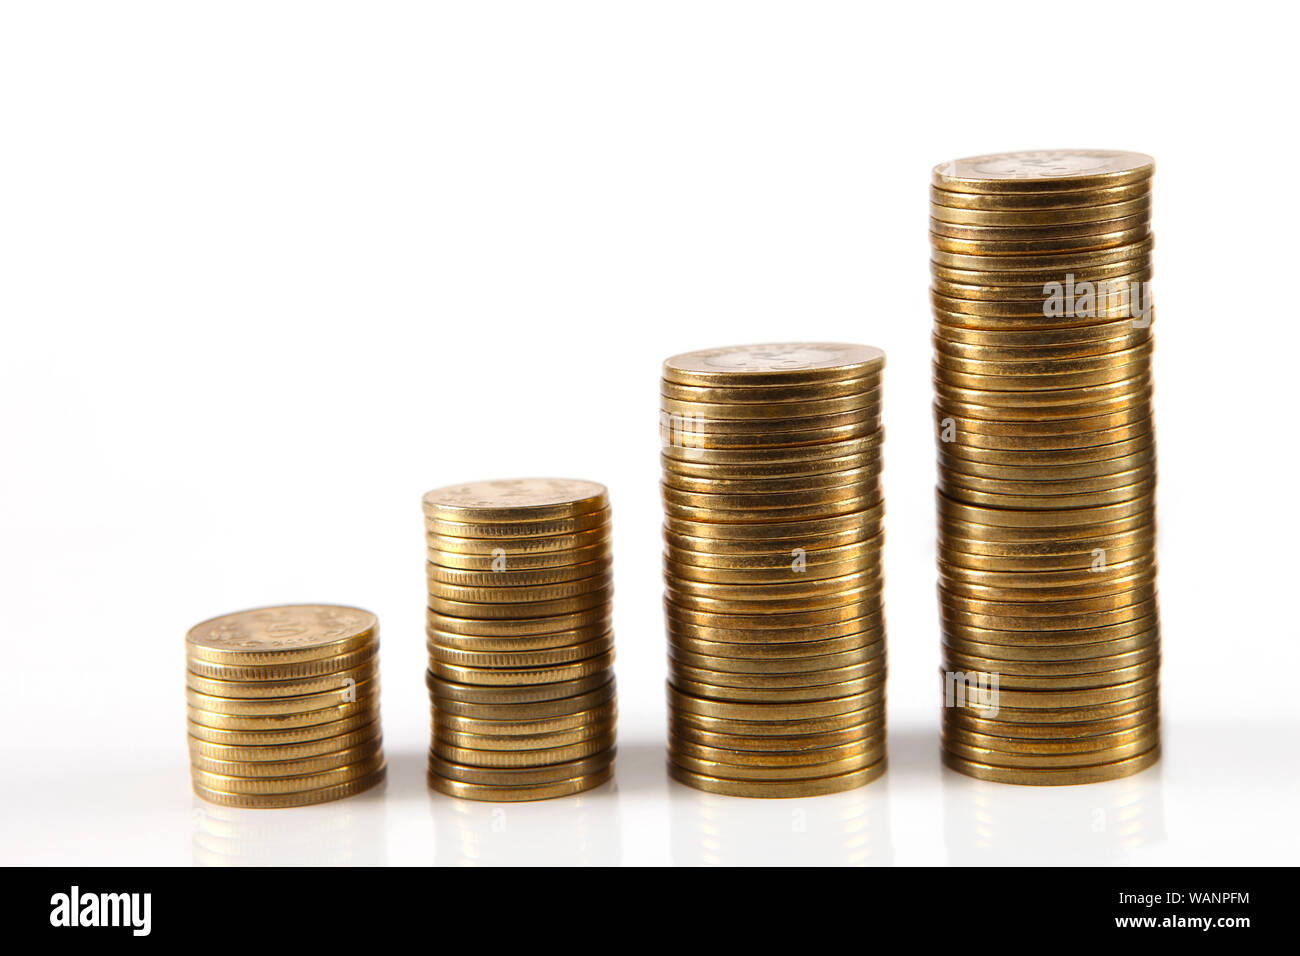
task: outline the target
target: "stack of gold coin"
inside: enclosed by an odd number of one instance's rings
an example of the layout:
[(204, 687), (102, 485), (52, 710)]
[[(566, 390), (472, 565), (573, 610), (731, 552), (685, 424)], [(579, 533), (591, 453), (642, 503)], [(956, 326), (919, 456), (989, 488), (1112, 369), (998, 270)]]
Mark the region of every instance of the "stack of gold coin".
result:
[(676, 356), (663, 363), (661, 410), (667, 632), (669, 641), (669, 770), (674, 779), (701, 790), (740, 796), (791, 797), (845, 791), (876, 778), (885, 768), (884, 709), (885, 665), (881, 562), (882, 524), (880, 390), (884, 354), (872, 347), (829, 343), (793, 343), (711, 349)]
[(593, 482), (567, 479), (512, 479), (455, 485), (431, 491), (422, 498), (427, 541), (429, 687), (432, 706), (432, 742), (429, 757), (429, 783), (433, 789), (459, 797), (493, 801), (523, 801), (563, 796), (588, 790), (612, 778), (615, 752), (616, 707), (611, 620), (610, 508), (606, 487)]
[(379, 716), (378, 626), (374, 615), (356, 608), (325, 605), (293, 605), (244, 611), (209, 620), (191, 629), (186, 638), (188, 724), (193, 788), (201, 798), (221, 805), (255, 808), (287, 807), (321, 803), (363, 792), (386, 777)]
[(944, 758), (949, 767), (988, 780), (1026, 784), (1075, 784), (1123, 777), (1153, 764), (1159, 756), (1158, 668), (1159, 658), (1154, 512), (1155, 468), (1151, 366), (1151, 157), (1127, 152), (1070, 150), (980, 156), (935, 167), (931, 192), (935, 412), (938, 440), (939, 563), (944, 665)]

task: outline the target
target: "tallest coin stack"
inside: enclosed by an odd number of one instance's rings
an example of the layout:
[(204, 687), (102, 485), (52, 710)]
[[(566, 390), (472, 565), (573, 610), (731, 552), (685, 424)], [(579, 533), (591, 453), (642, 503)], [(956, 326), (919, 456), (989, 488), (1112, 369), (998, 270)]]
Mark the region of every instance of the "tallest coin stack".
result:
[(1158, 666), (1159, 660), (1154, 514), (1155, 458), (1151, 397), (1151, 157), (1134, 153), (1080, 150), (1015, 153), (962, 159), (935, 168), (931, 192), (934, 374), (938, 459), (939, 562), (944, 671), (944, 758), (949, 767), (982, 779), (1021, 784), (1073, 784), (1120, 778), (1153, 764), (1159, 756)]

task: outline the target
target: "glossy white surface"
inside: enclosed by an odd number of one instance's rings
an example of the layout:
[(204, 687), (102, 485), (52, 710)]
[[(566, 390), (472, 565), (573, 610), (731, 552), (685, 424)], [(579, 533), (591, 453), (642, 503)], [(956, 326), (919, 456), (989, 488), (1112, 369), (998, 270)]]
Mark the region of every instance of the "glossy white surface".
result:
[[(1295, 369), (1300, 343), (1294, 298), (1293, 156), (1294, 9), (1237, 5), (1221, 18), (1174, 17), (1159, 6), (1096, 2), (1086, 9), (1010, 3), (972, 19), (967, 4), (566, 4), (123, 4), (7, 5), (0, 17), (0, 125), (6, 131), (0, 194), (0, 455), (0, 600), (5, 628), (0, 713), (0, 863), (368, 862), (877, 863), (1293, 863), (1297, 854), (1297, 698)], [(1087, 788), (1025, 789), (977, 783), (939, 770), (926, 202), (930, 166), (965, 154), (1056, 145), (1140, 149), (1156, 156), (1156, 340), (1166, 761), (1140, 778)], [(765, 802), (702, 796), (665, 780), (656, 398), (659, 361), (687, 348), (791, 339), (858, 340), (885, 348), (890, 773), (863, 791), (809, 801)], [(448, 482), (532, 474), (588, 477), (608, 483), (613, 499), (622, 752), (616, 785), (579, 799), (500, 809), (426, 794), (421, 493)], [(200, 619), (239, 608), (303, 600), (361, 604), (382, 620), (383, 714), (392, 775), (385, 794), (309, 810), (237, 814), (196, 804), (187, 789), (181, 635)]]

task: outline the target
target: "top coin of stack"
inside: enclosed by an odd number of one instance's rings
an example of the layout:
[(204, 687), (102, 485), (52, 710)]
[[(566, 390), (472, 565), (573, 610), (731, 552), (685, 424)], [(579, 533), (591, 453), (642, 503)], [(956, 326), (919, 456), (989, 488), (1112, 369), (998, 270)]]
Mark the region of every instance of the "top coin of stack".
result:
[(794, 343), (723, 348), (677, 355), (663, 363), (661, 410), (667, 632), (669, 640), (670, 774), (690, 786), (718, 793), (760, 797), (803, 796), (847, 790), (872, 780), (884, 770), (884, 628), (881, 598), (880, 378), (885, 356), (878, 348), (830, 343)]
[(379, 719), (378, 626), (373, 614), (354, 608), (325, 605), (296, 605), (251, 610), (218, 617), (193, 627), (186, 637), (189, 744), (194, 792), (210, 802), (239, 807), (285, 807), (321, 803), (364, 791), (384, 780), (385, 768)]
[(427, 539), (429, 688), (431, 693), (433, 736), (429, 757), (429, 783), (439, 791), (466, 798), (499, 801), (535, 800), (583, 792), (611, 779), (615, 749), (616, 712), (610, 601), (612, 589), (609, 502), (605, 487), (593, 482), (565, 479), (514, 479), (457, 485), (430, 491), (422, 499)]
[(936, 166), (931, 188), (935, 414), (938, 438), (939, 567), (945, 679), (944, 744), (947, 765), (983, 779), (1026, 784), (1070, 784), (1124, 777), (1159, 759), (1158, 671), (1159, 659), (1154, 517), (1155, 451), (1151, 397), (1151, 181), (1154, 165), (1149, 155), (1111, 151), (1067, 150), (981, 156)]

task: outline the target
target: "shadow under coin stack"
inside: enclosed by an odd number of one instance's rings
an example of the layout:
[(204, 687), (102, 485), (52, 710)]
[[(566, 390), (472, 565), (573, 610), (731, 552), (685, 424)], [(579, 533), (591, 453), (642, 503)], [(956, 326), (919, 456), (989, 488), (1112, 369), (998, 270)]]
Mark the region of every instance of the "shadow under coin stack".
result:
[(189, 744), (194, 792), (209, 802), (237, 807), (274, 808), (322, 803), (365, 791), (385, 779), (385, 767), (379, 716), (378, 625), (374, 615), (360, 609), (325, 605), (302, 605), (256, 609), (215, 618), (194, 627), (186, 636)]
[(977, 157), (936, 166), (931, 189), (935, 415), (937, 424), (940, 600), (943, 626), (944, 758), (948, 767), (982, 779), (1019, 784), (1078, 784), (1123, 777), (1153, 764), (1159, 756), (1158, 667), (1154, 494), (1156, 479), (1151, 376), (1151, 157), (1112, 151), (1045, 151)]
[(566, 479), (515, 479), (455, 485), (429, 492), (422, 498), (427, 540), (429, 686), (432, 708), (432, 742), (429, 757), (429, 786), (453, 796), (492, 801), (523, 801), (565, 796), (596, 787), (612, 778), (615, 753), (616, 707), (611, 620), (612, 576), (609, 495), (600, 483)]
[(661, 389), (662, 494), (665, 512), (665, 603), (669, 649), (669, 770), (674, 779), (701, 790), (750, 797), (798, 797), (849, 790), (878, 777), (885, 769), (884, 700), (885, 665), (881, 562), (882, 524), (880, 390), (884, 354), (876, 348), (845, 344), (797, 343), (712, 349), (676, 356), (664, 362)]

